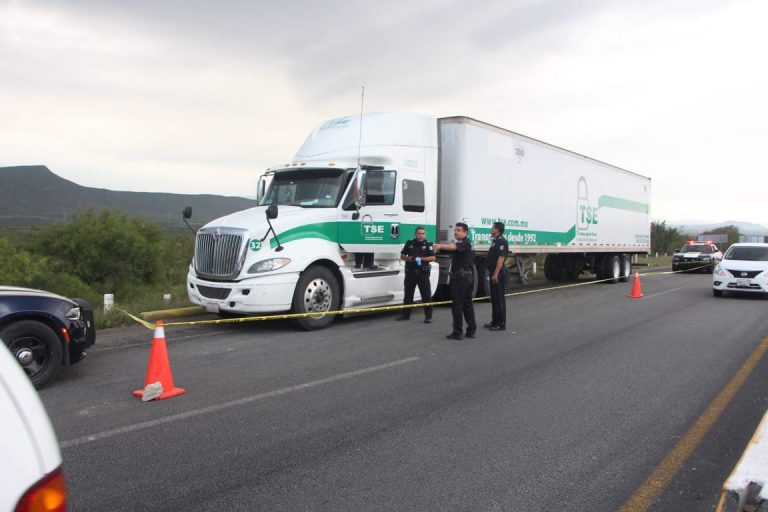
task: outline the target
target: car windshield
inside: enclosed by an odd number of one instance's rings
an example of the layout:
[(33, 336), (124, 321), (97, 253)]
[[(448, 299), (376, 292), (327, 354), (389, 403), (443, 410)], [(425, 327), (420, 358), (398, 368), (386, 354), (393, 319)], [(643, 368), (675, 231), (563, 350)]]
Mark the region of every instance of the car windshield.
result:
[(753, 261), (768, 261), (768, 247), (735, 246), (730, 248), (725, 256), (725, 259), (730, 260)]
[(275, 172), (269, 187), (260, 205), (267, 206), (272, 204), (297, 206), (308, 208), (331, 208), (337, 206), (343, 192), (345, 170), (337, 169), (301, 169), (299, 170), (288, 170)]
[(703, 244), (690, 244), (684, 246), (681, 251), (681, 253), (713, 253), (711, 246)]

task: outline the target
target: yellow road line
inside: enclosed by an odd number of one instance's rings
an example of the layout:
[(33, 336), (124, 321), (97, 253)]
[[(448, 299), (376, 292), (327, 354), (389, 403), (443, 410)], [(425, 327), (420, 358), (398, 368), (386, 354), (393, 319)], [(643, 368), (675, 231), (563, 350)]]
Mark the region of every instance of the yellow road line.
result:
[(743, 364), (731, 380), (726, 385), (697, 420), (635, 492), (632, 496), (621, 508), (621, 512), (635, 512), (646, 511), (652, 506), (679, 471), (682, 466), (701, 442), (740, 389), (758, 363), (768, 350), (768, 337), (765, 337)]

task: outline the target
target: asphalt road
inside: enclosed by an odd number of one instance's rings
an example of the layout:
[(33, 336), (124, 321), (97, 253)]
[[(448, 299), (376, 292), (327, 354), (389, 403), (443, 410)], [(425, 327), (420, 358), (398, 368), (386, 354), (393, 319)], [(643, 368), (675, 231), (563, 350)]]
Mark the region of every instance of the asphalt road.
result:
[[(41, 393), (60, 439), (73, 510), (326, 510), (607, 511), (619, 509), (692, 425), (768, 333), (767, 299), (747, 297), (713, 298), (708, 275), (656, 275), (643, 279), (644, 300), (628, 299), (630, 284), (601, 284), (525, 295), (508, 299), (508, 331), (495, 334), (480, 328), (476, 340), (450, 341), (450, 310), (438, 307), (433, 325), (422, 324), (419, 310), (410, 322), (394, 322), (391, 315), (370, 315), (338, 321), (331, 329), (308, 333), (296, 331), (286, 322), (168, 328), (166, 333), (176, 385), (187, 389), (185, 396), (143, 404), (130, 391), (142, 387), (152, 332), (138, 327), (100, 332), (98, 346), (83, 363), (64, 370), (55, 384)], [(766, 364), (764, 360), (656, 504), (655, 510), (713, 510), (719, 490), (767, 405)], [(490, 304), (475, 305), (481, 324), (490, 318)]]

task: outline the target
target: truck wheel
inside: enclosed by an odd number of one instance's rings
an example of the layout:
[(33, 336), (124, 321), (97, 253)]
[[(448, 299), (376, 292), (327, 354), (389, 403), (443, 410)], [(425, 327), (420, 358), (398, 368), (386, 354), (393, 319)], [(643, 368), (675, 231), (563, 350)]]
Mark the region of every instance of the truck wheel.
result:
[[(327, 268), (320, 266), (314, 266), (304, 271), (301, 275), (294, 293), (292, 313), (319, 313), (338, 310), (341, 302), (340, 287), (335, 275)], [(298, 327), (305, 330), (313, 330), (322, 329), (334, 322), (336, 315), (326, 315), (322, 316), (309, 316), (293, 319), (293, 323)]]
[(600, 281), (601, 280), (605, 279), (605, 274), (604, 270), (605, 262), (605, 258), (600, 256), (596, 256), (594, 260), (593, 265), (592, 265), (596, 280)]
[(606, 281), (611, 284), (615, 284), (619, 282), (621, 275), (621, 264), (620, 259), (617, 255), (613, 255), (605, 258), (604, 273), (604, 278), (610, 281)]
[(620, 282), (628, 282), (630, 278), (631, 274), (631, 259), (629, 255), (624, 254), (620, 256), (621, 268), (621, 273)]
[(679, 266), (675, 264), (672, 264), (672, 270), (673, 272), (677, 272), (679, 270)]
[(544, 270), (545, 278), (549, 281), (560, 281), (560, 269), (559, 254), (548, 254), (545, 259), (544, 266)]
[(49, 383), (58, 373), (62, 365), (63, 355), (63, 349), (61, 341), (53, 330), (41, 322), (29, 320), (22, 320), (8, 325), (0, 332), (0, 336), (31, 381), (35, 388), (40, 389)]

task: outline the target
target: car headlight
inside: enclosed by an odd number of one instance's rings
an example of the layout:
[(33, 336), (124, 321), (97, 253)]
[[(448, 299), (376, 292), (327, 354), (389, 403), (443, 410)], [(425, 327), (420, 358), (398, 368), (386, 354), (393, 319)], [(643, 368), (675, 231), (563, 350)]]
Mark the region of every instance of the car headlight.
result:
[(81, 309), (77, 306), (72, 308), (66, 313), (66, 318), (73, 321), (82, 319), (81, 318)]
[(711, 257), (709, 256), (702, 256), (702, 261), (710, 261), (711, 259)]
[(673, 261), (676, 261), (681, 259), (681, 257), (677, 255), (674, 255), (673, 257)]
[(249, 268), (247, 273), (250, 274), (261, 273), (273, 271), (281, 268), (289, 264), (291, 260), (287, 258), (274, 258), (270, 259), (264, 260), (255, 263)]
[(724, 277), (730, 276), (730, 273), (719, 264), (715, 266), (714, 273), (715, 274), (719, 276)]

